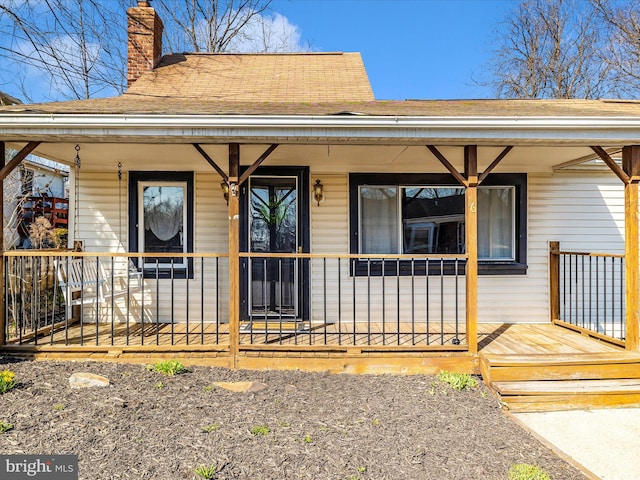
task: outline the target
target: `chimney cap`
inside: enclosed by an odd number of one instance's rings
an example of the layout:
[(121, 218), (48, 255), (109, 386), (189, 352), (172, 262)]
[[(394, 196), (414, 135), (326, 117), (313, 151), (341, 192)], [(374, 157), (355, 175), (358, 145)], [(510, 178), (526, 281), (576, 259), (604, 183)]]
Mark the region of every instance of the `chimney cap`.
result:
[(138, 0), (138, 7), (150, 7), (150, 1), (148, 0)]

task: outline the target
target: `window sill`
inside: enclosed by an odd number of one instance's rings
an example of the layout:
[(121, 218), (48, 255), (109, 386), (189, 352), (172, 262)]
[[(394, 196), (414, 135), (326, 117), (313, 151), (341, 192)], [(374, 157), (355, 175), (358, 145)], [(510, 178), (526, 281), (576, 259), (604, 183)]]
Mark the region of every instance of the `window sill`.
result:
[[(425, 276), (426, 266), (426, 260), (399, 260), (384, 260), (384, 276), (398, 276), (398, 267), (400, 276)], [(478, 261), (478, 275), (482, 276), (499, 275), (525, 275), (528, 268), (526, 264), (515, 262), (500, 262)], [(429, 261), (428, 276), (464, 276), (465, 272), (466, 260), (448, 260), (440, 261), (436, 259)], [(362, 277), (378, 277), (382, 276), (383, 261), (373, 258), (369, 261), (365, 260), (355, 260), (351, 263), (350, 270), (351, 276)]]

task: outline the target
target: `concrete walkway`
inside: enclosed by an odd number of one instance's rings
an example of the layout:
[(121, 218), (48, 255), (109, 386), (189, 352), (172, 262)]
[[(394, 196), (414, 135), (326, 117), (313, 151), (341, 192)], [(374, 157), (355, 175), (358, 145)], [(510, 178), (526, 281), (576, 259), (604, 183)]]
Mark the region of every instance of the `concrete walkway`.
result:
[(640, 479), (640, 408), (584, 410), (554, 412), (524, 413), (512, 413), (513, 418), (535, 434), (559, 455), (575, 464), (580, 465), (589, 478), (608, 480), (621, 480)]

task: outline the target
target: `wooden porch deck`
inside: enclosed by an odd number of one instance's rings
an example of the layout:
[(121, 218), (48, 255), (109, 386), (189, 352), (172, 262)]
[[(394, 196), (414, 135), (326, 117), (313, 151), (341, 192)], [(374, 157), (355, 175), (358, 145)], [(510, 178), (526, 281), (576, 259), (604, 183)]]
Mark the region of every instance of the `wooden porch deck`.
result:
[(542, 325), (503, 325), (480, 341), (480, 372), (484, 381), (499, 398), (504, 408), (514, 411), (542, 411), (615, 407), (640, 407), (640, 354), (625, 350), (619, 346), (552, 324)]
[[(312, 324), (311, 328), (295, 331), (286, 323), (280, 331), (277, 323), (272, 322), (267, 330), (257, 321), (252, 332), (242, 329), (239, 337), (241, 345), (287, 346), (316, 347), (320, 346), (389, 347), (435, 347), (443, 344), (443, 349), (459, 350), (465, 347), (453, 344), (456, 337), (463, 346), (467, 340), (464, 332), (456, 333), (453, 325), (444, 325), (443, 329), (431, 327), (428, 337), (424, 326), (413, 326), (409, 323), (391, 326), (378, 323), (369, 326), (364, 323), (353, 325), (343, 324), (340, 328), (335, 324)], [(52, 336), (48, 330), (36, 338), (33, 334), (22, 336), (22, 346), (41, 346), (62, 347), (83, 345), (89, 347), (125, 346), (129, 347), (144, 346), (163, 348), (169, 346), (194, 346), (229, 345), (228, 324), (193, 324), (188, 327), (183, 323), (148, 323), (144, 325), (133, 323), (129, 325), (116, 323), (113, 328), (111, 324), (77, 323), (65, 329), (55, 330)], [(621, 348), (551, 324), (492, 324), (478, 324), (478, 346), (481, 354), (508, 354), (512, 355), (593, 353), (600, 352), (622, 352)], [(19, 337), (9, 337), (9, 344), (18, 344)]]

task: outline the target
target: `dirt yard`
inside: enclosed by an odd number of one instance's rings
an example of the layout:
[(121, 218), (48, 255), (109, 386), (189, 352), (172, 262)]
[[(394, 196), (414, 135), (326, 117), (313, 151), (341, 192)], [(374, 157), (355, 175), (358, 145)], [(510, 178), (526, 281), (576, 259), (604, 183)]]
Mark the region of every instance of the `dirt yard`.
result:
[[(273, 371), (259, 372), (192, 367), (190, 372), (172, 377), (149, 371), (142, 365), (13, 361), (0, 358), (0, 370), (9, 369), (15, 372), (20, 385), (0, 398), (0, 420), (15, 427), (0, 436), (0, 452), (7, 454), (78, 454), (80, 479), (149, 479), (162, 480), (199, 479), (193, 469), (200, 464), (217, 466), (216, 479), (295, 479), (334, 480), (508, 479), (508, 468), (515, 463), (539, 464), (555, 480), (584, 478), (582, 474), (543, 446), (501, 411), (495, 399), (481, 388), (456, 392), (430, 376), (356, 376)], [(88, 372), (109, 377), (110, 386), (85, 389), (70, 389), (69, 378), (73, 372)], [(258, 392), (235, 393), (212, 385), (216, 382), (255, 381), (267, 386)]]

